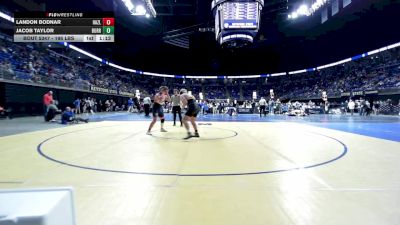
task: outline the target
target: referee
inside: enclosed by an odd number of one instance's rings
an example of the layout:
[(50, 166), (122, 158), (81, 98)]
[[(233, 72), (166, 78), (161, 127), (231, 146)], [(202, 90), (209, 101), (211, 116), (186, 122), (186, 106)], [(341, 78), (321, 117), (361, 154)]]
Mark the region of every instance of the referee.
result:
[(172, 96), (171, 97), (172, 106), (173, 118), (174, 121), (173, 126), (176, 126), (176, 115), (178, 114), (181, 126), (181, 127), (183, 126), (182, 122), (181, 107), (181, 101), (179, 93), (180, 92), (176, 89), (174, 89), (174, 95)]
[(266, 115), (266, 108), (267, 102), (264, 97), (261, 97), (260, 101), (259, 102), (260, 113), (259, 111), (260, 115), (260, 117), (261, 117), (263, 113), (265, 117)]

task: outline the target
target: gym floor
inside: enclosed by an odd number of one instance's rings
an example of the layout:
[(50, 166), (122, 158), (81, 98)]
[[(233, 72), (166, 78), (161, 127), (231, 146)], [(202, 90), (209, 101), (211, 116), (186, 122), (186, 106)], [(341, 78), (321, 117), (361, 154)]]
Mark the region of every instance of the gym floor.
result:
[(165, 125), (168, 133), (159, 133), (159, 124), (155, 124), (153, 136), (145, 135), (150, 120), (141, 115), (122, 113), (108, 113), (91, 116), (92, 123), (66, 126), (44, 123), (40, 117), (19, 118), (12, 120), (0, 120), (0, 185), (1, 189), (71, 186), (75, 189), (76, 207), (79, 225), (201, 225), (290, 224), (325, 225), (350, 224), (355, 225), (400, 224), (400, 121), (399, 117), (383, 116), (362, 117), (316, 115), (308, 117), (269, 116), (260, 119), (257, 115), (241, 115), (234, 117), (219, 115), (206, 115), (199, 118), (199, 130), (201, 137), (184, 140), (185, 130), (180, 127), (173, 127), (170, 114)]

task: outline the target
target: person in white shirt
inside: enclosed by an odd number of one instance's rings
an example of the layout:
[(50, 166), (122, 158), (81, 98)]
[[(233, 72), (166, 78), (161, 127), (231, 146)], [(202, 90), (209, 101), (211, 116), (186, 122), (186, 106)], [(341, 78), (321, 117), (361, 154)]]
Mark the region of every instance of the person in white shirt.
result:
[(146, 117), (150, 117), (149, 113), (150, 113), (151, 98), (148, 96), (146, 97), (145, 97), (143, 101), (144, 105), (145, 115)]
[(262, 115), (263, 113), (265, 117), (266, 115), (266, 108), (267, 102), (264, 97), (261, 97), (260, 101), (259, 102), (260, 114), (260, 118)]
[(355, 103), (351, 98), (348, 104), (348, 107), (350, 111), (352, 116), (353, 116), (355, 107)]
[(174, 94), (175, 95), (171, 96), (172, 107), (173, 117), (173, 126), (176, 126), (176, 119), (178, 113), (179, 120), (182, 128), (183, 124), (182, 123), (181, 106), (181, 99), (179, 93), (180, 92), (176, 89), (174, 89)]
[(89, 96), (87, 100), (86, 99), (87, 108), (86, 108), (89, 114), (90, 112), (93, 116), (94, 112), (93, 110), (94, 104), (94, 102)]

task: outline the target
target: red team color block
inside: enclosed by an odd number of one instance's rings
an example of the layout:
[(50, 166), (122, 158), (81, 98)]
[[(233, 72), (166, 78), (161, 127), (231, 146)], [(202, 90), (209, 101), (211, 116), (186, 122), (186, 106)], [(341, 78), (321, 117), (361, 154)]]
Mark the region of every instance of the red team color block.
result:
[(103, 26), (114, 26), (114, 18), (103, 18)]

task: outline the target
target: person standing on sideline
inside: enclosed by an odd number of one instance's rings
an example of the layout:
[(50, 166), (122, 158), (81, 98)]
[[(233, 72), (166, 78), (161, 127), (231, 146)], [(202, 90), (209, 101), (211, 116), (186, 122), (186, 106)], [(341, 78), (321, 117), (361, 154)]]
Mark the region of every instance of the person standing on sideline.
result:
[(375, 115), (378, 115), (379, 113), (380, 104), (379, 101), (373, 101), (373, 110)]
[(78, 114), (82, 113), (81, 112), (81, 101), (78, 97), (74, 102), (75, 109), (75, 113)]
[(130, 98), (127, 103), (128, 108), (127, 112), (129, 113), (133, 112), (133, 105), (134, 103), (132, 98)]
[(173, 117), (173, 122), (174, 120), (173, 126), (176, 126), (176, 118), (177, 114), (178, 114), (181, 127), (183, 126), (182, 122), (181, 107), (181, 101), (179, 93), (177, 89), (174, 89), (174, 94), (175, 95), (171, 96), (172, 107)]
[(43, 102), (44, 116), (44, 120), (47, 121), (46, 119), (49, 108), (50, 105), (53, 104), (53, 92), (51, 91), (47, 92), (43, 97)]
[(366, 116), (370, 116), (371, 112), (372, 111), (370, 102), (367, 100), (365, 102), (365, 114)]
[(325, 101), (324, 106), (324, 112), (325, 114), (329, 114), (329, 109), (330, 105), (329, 101)]
[(164, 86), (162, 86), (159, 88), (159, 92), (154, 96), (153, 113), (153, 118), (152, 122), (151, 122), (147, 132), (148, 135), (151, 135), (151, 130), (156, 122), (157, 121), (157, 117), (159, 117), (161, 122), (161, 132), (167, 132), (164, 128), (164, 121), (165, 123), (164, 114), (164, 108), (163, 106), (166, 101), (171, 101), (171, 99), (168, 92), (170, 92), (169, 91), (168, 87)]
[(150, 111), (151, 100), (149, 96), (148, 96), (146, 97), (145, 97), (143, 101), (144, 105), (145, 116), (147, 117), (151, 116), (149, 115)]
[(95, 113), (98, 112), (98, 103), (96, 99), (94, 98), (92, 98), (93, 106), (93, 110)]
[[(276, 102), (276, 107), (278, 114), (282, 114), (282, 105), (279, 98), (278, 98)], [(310, 105), (311, 107), (311, 104)]]
[(217, 102), (216, 104), (215, 100), (212, 104), (213, 114), (218, 114)]
[(106, 100), (104, 104), (105, 108), (105, 111), (108, 112), (110, 111), (110, 108), (111, 104), (109, 100)]
[(260, 114), (260, 118), (262, 115), (263, 113), (265, 117), (266, 115), (266, 108), (267, 102), (264, 97), (261, 97), (260, 101), (259, 102)]
[(351, 98), (348, 104), (348, 107), (350, 111), (351, 115), (352, 116), (353, 116), (355, 107), (355, 103)]
[(93, 102), (92, 98), (88, 97), (86, 101), (87, 109), (86, 107), (87, 112), (93, 115), (94, 115), (93, 106), (94, 108), (94, 100)]
[(360, 98), (360, 107), (359, 111), (360, 109), (359, 114), (361, 116), (363, 116), (365, 113), (366, 104), (364, 99), (362, 98)]
[(269, 105), (268, 103), (269, 107), (269, 114), (274, 115), (274, 107), (275, 103), (273, 99), (271, 98), (269, 101)]

